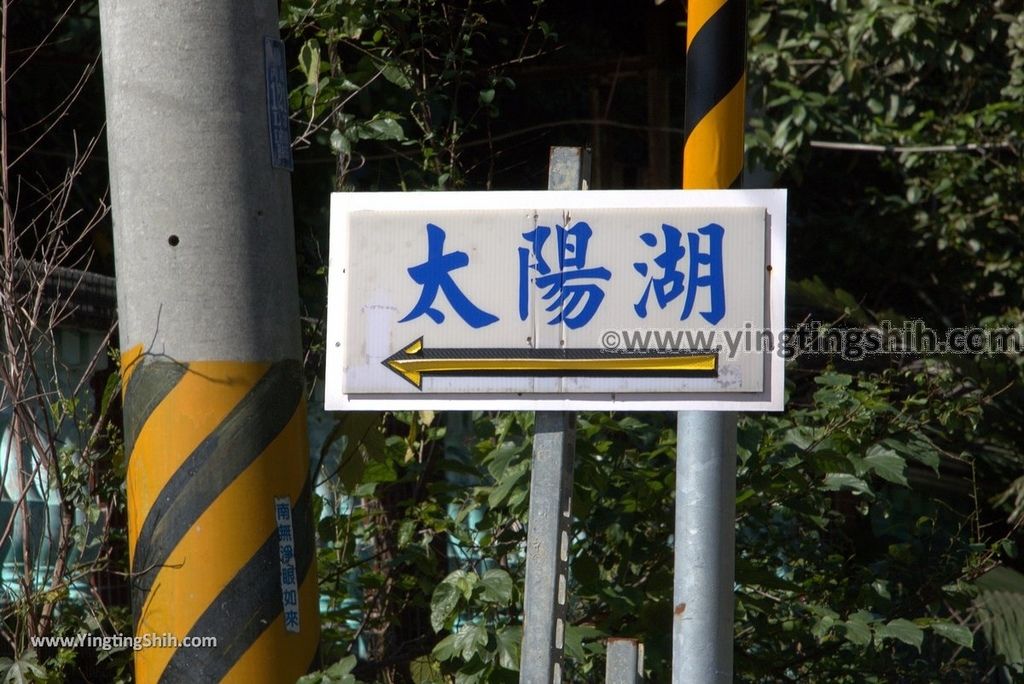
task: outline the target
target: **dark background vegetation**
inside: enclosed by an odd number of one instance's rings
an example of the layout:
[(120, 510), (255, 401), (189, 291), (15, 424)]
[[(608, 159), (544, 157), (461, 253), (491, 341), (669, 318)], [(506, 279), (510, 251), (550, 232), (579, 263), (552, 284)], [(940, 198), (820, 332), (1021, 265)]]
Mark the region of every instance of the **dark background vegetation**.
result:
[[(1024, 395), (1020, 354), (906, 354), (847, 361), (837, 355), (800, 356), (787, 365), (787, 411), (741, 416), (737, 506), (736, 679), (742, 681), (1016, 681), (1024, 677), (1024, 570), (1017, 554), (1024, 503)], [(1024, 110), (1024, 5), (1013, 1), (751, 0), (749, 14), (748, 185), (790, 188), (787, 324), (814, 319), (842, 328), (919, 320), (941, 331), (958, 326), (1022, 326), (1021, 138)], [(296, 166), (293, 183), (310, 390), (315, 398), (320, 383), (330, 191), (543, 189), (549, 145), (587, 145), (595, 154), (591, 188), (678, 188), (682, 134), (684, 8), (681, 3), (340, 0), (285, 0), (280, 7), (292, 70)], [(334, 415), (318, 472), (325, 669), (313, 682), (516, 682), (532, 420), (531, 415), (418, 413)], [(644, 641), (650, 681), (667, 681), (670, 661), (675, 416), (655, 414), (582, 414), (579, 418), (567, 656), (571, 681), (603, 681), (603, 638), (634, 637)], [(76, 2), (61, 22), (62, 4), (42, 1), (11, 6), (12, 63), (56, 24), (59, 31), (11, 83), (11, 150), (18, 152), (18, 132), (62, 100), (99, 53), (95, 2)], [(75, 140), (102, 130), (102, 92), (96, 72), (48, 138), (13, 169), (25, 181), (60, 178)], [(85, 653), (30, 653), (12, 646), (12, 663), (34, 661), (54, 679), (103, 681), (124, 667), (126, 653), (97, 664)], [(87, 207), (106, 195), (105, 158), (99, 149), (78, 185), (76, 200)], [(113, 273), (108, 224), (89, 235), (90, 270)], [(115, 611), (93, 626), (68, 609), (62, 630), (121, 628)]]

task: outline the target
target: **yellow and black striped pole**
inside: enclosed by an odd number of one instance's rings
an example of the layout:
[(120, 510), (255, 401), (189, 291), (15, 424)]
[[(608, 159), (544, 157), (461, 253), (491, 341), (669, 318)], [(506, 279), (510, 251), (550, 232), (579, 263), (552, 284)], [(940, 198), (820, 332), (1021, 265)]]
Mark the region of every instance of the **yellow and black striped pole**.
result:
[(290, 183), (282, 47), (277, 38), (277, 4), (272, 0), (224, 0), (212, 3), (168, 3), (161, 0), (100, 0), (119, 311), (134, 635), (136, 639), (135, 680), (141, 684), (161, 682), (292, 682), (313, 667), (319, 640), (319, 618)]
[[(273, 502), (286, 497), (292, 506), (290, 520), (295, 578), (297, 626), (315, 634), (318, 609), (309, 478), (305, 468), (305, 407), (300, 364), (293, 360), (265, 363), (223, 361), (183, 363), (144, 356), (138, 346), (122, 356), (125, 385), (125, 439), (128, 462), (129, 525), (135, 635), (173, 635), (182, 646), (143, 648), (136, 658), (136, 679), (140, 682), (239, 681), (290, 681), (309, 669), (317, 643), (288, 629), (284, 592), (291, 582), (282, 582), (280, 563), (281, 543)], [(185, 639), (199, 640), (216, 638), (216, 646), (186, 647)]]
[[(676, 684), (732, 682), (735, 551), (736, 414), (731, 412), (687, 412), (678, 413), (677, 429), (676, 498), (672, 683)], [(723, 189), (740, 187), (743, 169), (746, 26), (745, 0), (688, 0), (683, 167), (684, 189)]]
[(683, 187), (689, 189), (723, 189), (739, 187), (744, 164), (744, 107), (746, 72), (746, 0), (689, 0), (687, 26), (683, 169)]

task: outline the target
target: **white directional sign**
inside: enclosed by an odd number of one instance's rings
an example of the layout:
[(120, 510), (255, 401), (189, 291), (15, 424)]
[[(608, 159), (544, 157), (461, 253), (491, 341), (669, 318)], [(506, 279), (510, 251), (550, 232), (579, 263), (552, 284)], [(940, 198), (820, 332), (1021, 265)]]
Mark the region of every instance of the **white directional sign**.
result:
[(326, 409), (466, 409), (781, 410), (784, 362), (779, 352), (784, 310), (786, 192), (782, 190), (720, 191), (639, 191), (426, 193), (337, 193), (332, 198), (326, 394)]

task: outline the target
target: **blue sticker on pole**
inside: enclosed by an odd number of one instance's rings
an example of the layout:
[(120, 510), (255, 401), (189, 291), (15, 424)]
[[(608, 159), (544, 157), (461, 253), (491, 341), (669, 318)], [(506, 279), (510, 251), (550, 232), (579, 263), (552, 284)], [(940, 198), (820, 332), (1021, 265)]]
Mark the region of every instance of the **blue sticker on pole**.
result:
[(292, 171), (294, 167), (291, 146), (291, 136), (288, 101), (287, 75), (284, 43), (280, 39), (264, 36), (264, 46), (268, 123), (270, 138), (271, 163), (273, 167)]
[(278, 533), (280, 578), (284, 624), (286, 631), (296, 633), (300, 632), (299, 599), (299, 587), (296, 564), (295, 542), (292, 518), (292, 508), (290, 498), (286, 496), (274, 498), (275, 514)]

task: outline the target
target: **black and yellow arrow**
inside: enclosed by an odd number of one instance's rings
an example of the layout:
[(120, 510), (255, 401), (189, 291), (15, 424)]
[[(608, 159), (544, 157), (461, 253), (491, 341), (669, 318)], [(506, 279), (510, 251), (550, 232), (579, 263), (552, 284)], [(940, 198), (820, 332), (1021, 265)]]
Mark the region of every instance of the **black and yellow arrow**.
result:
[(573, 349), (447, 348), (425, 349), (422, 336), (382, 362), (386, 366), (421, 390), (423, 374), (459, 376), (501, 376), (676, 377), (718, 377), (718, 350), (689, 350), (665, 353), (661, 352), (622, 352), (599, 349)]

